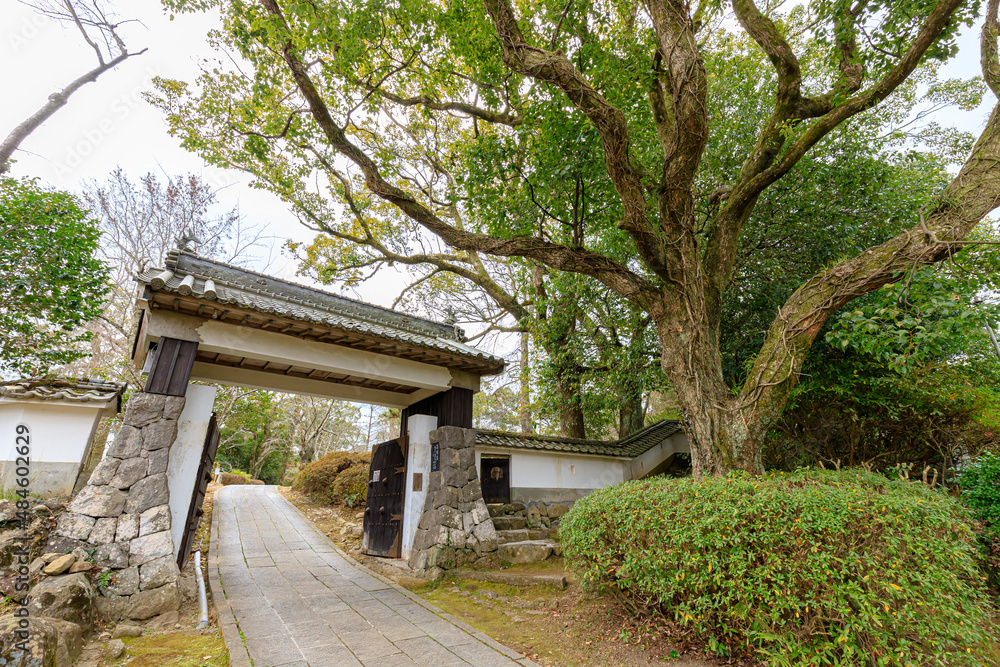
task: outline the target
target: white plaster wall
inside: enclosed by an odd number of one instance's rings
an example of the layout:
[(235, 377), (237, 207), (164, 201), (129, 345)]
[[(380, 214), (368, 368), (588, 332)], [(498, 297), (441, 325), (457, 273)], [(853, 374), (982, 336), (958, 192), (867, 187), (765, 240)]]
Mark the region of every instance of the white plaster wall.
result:
[(476, 461), (477, 471), (481, 468), (481, 459), (484, 455), (489, 459), (490, 453), (510, 457), (510, 487), (517, 488), (564, 489), (597, 489), (623, 481), (629, 460), (562, 453), (528, 452), (495, 448), (476, 448)]
[(0, 487), (11, 488), (16, 484), (16, 426), (25, 423), (30, 429), (30, 492), (41, 497), (70, 496), (82, 462), (103, 410), (108, 404), (104, 402), (84, 403), (67, 403), (51, 401), (19, 401), (15, 402), (0, 402)]
[(179, 551), (200, 462), (204, 446), (215, 397), (217, 392), (215, 387), (201, 385), (189, 384), (186, 391), (186, 400), (184, 408), (178, 420), (178, 435), (170, 449), (167, 472), (172, 535), (175, 557)]
[(631, 461), (629, 479), (639, 479), (646, 475), (667, 458), (677, 453), (689, 452), (690, 450), (686, 434), (682, 433), (676, 433), (665, 440)]
[[(409, 558), (418, 523), (423, 510), (430, 471), (431, 450), (429, 433), (437, 428), (437, 418), (433, 416), (413, 415), (407, 419), (408, 433), (408, 447), (402, 541), (402, 558)], [(422, 491), (413, 491), (413, 477), (415, 473), (423, 474)]]

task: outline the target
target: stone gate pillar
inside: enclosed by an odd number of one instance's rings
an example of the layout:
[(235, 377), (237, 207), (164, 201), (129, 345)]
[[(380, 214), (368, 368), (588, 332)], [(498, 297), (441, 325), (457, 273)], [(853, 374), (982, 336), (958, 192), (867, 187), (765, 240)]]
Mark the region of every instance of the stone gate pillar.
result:
[(475, 430), (445, 425), (430, 433), (431, 447), (436, 447), (439, 469), (429, 473), (423, 508), (417, 527), (408, 563), (415, 571), (425, 571), (436, 578), (442, 571), (473, 563), (480, 565), (494, 564), (498, 545), (498, 538), (487, 507), (483, 499), (475, 458)]
[(127, 404), (122, 426), (109, 450), (93, 472), (87, 484), (69, 504), (57, 523), (56, 534), (86, 542), (94, 551), (93, 560), (98, 567), (111, 569), (114, 573), (108, 586), (101, 589), (97, 610), (105, 620), (145, 619), (180, 608), (181, 596), (177, 583), (179, 572), (171, 529), (168, 477), (169, 452), (178, 435), (178, 420), (185, 406), (185, 394), (198, 347), (196, 342), (163, 337), (158, 341), (144, 391), (132, 395)]
[(114, 570), (110, 585), (103, 589), (99, 607), (102, 616), (110, 620), (122, 618), (144, 619), (179, 608), (181, 600), (177, 584), (178, 572), (171, 530), (167, 469), (169, 450), (177, 435), (177, 422), (185, 403), (185, 398), (138, 392), (130, 398), (121, 428), (105, 457), (93, 472), (87, 485), (68, 505), (67, 512), (59, 518), (56, 534), (85, 542), (95, 549), (93, 559), (96, 566)]

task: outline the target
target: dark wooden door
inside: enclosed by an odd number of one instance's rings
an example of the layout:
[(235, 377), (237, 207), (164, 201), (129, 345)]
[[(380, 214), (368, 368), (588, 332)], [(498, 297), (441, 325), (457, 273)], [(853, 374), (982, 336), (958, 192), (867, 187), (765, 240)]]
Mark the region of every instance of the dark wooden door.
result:
[(401, 557), (402, 522), (405, 497), (407, 438), (401, 437), (375, 446), (372, 455), (364, 516), (363, 530), (366, 537), (367, 551), (368, 555), (396, 558)]
[(214, 461), (218, 447), (220, 434), (215, 413), (210, 418), (205, 443), (200, 461), (187, 517), (180, 550), (177, 557), (178, 567), (182, 569), (193, 544), (194, 539), (203, 510), (202, 508), (205, 494), (213, 476), (212, 472)]
[(484, 502), (489, 503), (510, 503), (510, 462), (509, 458), (493, 458), (481, 457), (480, 478)]

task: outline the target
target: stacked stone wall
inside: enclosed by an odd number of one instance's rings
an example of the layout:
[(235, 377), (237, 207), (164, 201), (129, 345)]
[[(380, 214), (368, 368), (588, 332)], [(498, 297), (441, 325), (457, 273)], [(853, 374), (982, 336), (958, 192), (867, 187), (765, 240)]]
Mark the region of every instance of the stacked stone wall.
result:
[(475, 431), (446, 425), (430, 433), (430, 442), (438, 444), (440, 455), (440, 470), (429, 473), (424, 507), (418, 523), (409, 560), (411, 569), (437, 576), (442, 571), (475, 563), (480, 565), (495, 564), (498, 545), (497, 534), (483, 497), (475, 459)]
[(496, 528), (498, 530), (539, 529), (557, 528), (561, 519), (571, 508), (573, 502), (552, 502), (534, 501), (529, 503), (515, 501), (510, 503), (493, 505), (488, 506)]
[(174, 555), (167, 474), (169, 452), (177, 434), (177, 422), (185, 403), (184, 398), (138, 392), (129, 399), (121, 428), (108, 452), (92, 473), (88, 483), (69, 504), (56, 527), (57, 534), (86, 544), (85, 548), (94, 549), (93, 560), (98, 567), (111, 569), (114, 573), (98, 601), (98, 611), (107, 621), (123, 618), (143, 619), (180, 608), (180, 593), (176, 584), (179, 574)]

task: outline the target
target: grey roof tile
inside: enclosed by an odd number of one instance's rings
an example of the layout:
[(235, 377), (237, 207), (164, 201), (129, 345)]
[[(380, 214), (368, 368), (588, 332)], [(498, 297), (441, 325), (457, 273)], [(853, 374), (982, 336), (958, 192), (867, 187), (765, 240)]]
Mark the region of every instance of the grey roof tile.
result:
[(477, 430), (476, 445), (519, 449), (576, 453), (604, 456), (634, 458), (644, 453), (667, 438), (682, 430), (678, 420), (662, 420), (632, 434), (621, 440), (607, 441), (518, 434), (487, 430)]
[(7, 398), (39, 400), (64, 400), (84, 403), (89, 402), (105, 402), (120, 397), (126, 388), (127, 384), (94, 379), (59, 378), (50, 379), (23, 379), (0, 387), (0, 396)]
[[(460, 328), (308, 287), (174, 249), (167, 255), (166, 268), (148, 269), (137, 276), (137, 280), (155, 291), (184, 294), (189, 288), (191, 296), (258, 312), (356, 333), (368, 335), (475, 360), (495, 368), (494, 372), (500, 372), (506, 363), (503, 359), (464, 344), (464, 334)], [(163, 286), (155, 288), (152, 284), (157, 277), (165, 278)], [(193, 283), (183, 284), (188, 276), (194, 276)]]

